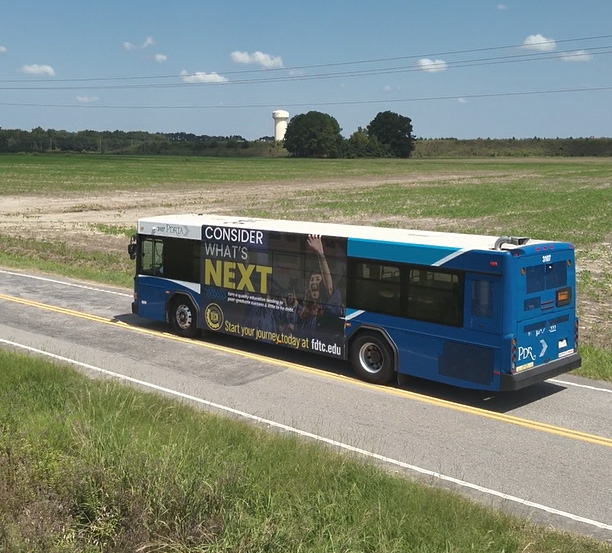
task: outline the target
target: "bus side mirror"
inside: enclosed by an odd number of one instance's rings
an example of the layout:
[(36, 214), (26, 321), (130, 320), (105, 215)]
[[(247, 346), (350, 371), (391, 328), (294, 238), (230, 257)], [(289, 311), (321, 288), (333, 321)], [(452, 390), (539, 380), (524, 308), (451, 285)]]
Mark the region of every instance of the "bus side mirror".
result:
[(128, 252), (131, 260), (135, 260), (137, 257), (138, 251), (138, 247), (136, 237), (136, 235), (135, 235), (131, 237), (130, 242), (128, 246)]

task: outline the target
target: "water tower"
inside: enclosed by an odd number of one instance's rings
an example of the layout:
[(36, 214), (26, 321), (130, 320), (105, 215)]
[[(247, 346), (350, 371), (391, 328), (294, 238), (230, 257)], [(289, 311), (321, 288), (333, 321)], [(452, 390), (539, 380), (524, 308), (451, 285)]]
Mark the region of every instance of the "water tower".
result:
[(289, 113), (284, 110), (277, 110), (272, 112), (272, 116), (274, 120), (274, 139), (277, 141), (283, 141), (287, 127), (287, 123), (289, 118)]

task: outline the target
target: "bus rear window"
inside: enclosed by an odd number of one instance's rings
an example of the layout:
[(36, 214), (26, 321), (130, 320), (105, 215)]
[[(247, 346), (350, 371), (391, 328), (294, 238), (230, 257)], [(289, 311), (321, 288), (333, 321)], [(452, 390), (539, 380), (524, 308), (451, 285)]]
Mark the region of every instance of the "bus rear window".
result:
[(559, 262), (537, 265), (526, 268), (526, 291), (528, 294), (540, 292), (546, 290), (555, 289), (567, 285), (567, 264), (564, 260)]

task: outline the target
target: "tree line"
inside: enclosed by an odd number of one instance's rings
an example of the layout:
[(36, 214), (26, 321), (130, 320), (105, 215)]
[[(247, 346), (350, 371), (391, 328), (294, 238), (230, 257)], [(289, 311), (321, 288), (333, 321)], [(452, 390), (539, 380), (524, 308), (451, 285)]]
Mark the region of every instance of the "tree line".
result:
[(29, 152), (51, 152), (139, 154), (171, 153), (190, 152), (195, 154), (204, 152), (208, 149), (216, 149), (219, 145), (235, 147), (246, 142), (241, 136), (212, 136), (181, 132), (169, 133), (151, 133), (143, 131), (100, 131), (86, 130), (73, 132), (38, 127), (29, 131), (17, 129), (0, 129), (0, 152), (8, 153)]
[(347, 138), (342, 137), (339, 123), (331, 116), (317, 112), (309, 112), (290, 119), (284, 142), (278, 143), (270, 135), (248, 142), (241, 136), (212, 136), (181, 132), (169, 133), (151, 133), (143, 131), (99, 131), (87, 130), (72, 132), (38, 127), (29, 131), (14, 129), (0, 129), (0, 153), (98, 153), (111, 154), (267, 157), (311, 157), (344, 158), (402, 157), (424, 158), (455, 157), (523, 157), (530, 156), (547, 157), (612, 156), (612, 138), (556, 138), (498, 139), (482, 138), (465, 140), (454, 138), (425, 139), (413, 137), (410, 118), (389, 112), (379, 113), (366, 128), (360, 128)]

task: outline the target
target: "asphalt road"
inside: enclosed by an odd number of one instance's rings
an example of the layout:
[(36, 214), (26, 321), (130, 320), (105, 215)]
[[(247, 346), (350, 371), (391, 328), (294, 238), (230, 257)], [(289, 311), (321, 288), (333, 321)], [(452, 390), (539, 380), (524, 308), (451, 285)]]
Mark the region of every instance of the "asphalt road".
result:
[(378, 387), (355, 380), (348, 366), (337, 361), (219, 335), (187, 340), (171, 335), (166, 327), (131, 315), (131, 291), (0, 268), (0, 347), (53, 355), (69, 360), (91, 375), (122, 378), (133, 385), (175, 396), (210, 410), (286, 432), (296, 433), (357, 455), (364, 455), (394, 471), (453, 489), (487, 505), (503, 508), (556, 528), (586, 534), (612, 543), (612, 384), (565, 376), (518, 392), (498, 394), (462, 390), (411, 379), (399, 387)]

